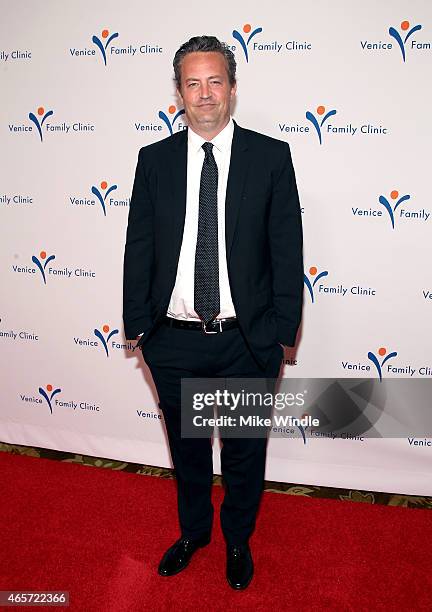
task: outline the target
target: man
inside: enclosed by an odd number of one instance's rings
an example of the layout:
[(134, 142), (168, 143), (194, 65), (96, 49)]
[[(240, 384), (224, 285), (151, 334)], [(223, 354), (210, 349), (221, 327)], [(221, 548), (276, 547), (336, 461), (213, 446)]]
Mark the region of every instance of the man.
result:
[[(277, 378), (283, 354), (282, 345), (293, 346), (301, 316), (303, 279), (301, 214), (289, 146), (285, 143), (239, 127), (230, 117), (230, 107), (236, 93), (235, 58), (227, 46), (211, 36), (193, 37), (177, 51), (173, 63), (178, 94), (184, 107), (189, 129), (140, 149), (130, 207), (124, 262), (124, 324), (127, 339), (136, 338), (153, 377), (165, 423), (178, 485), (178, 508), (181, 536), (165, 553), (159, 565), (159, 575), (172, 576), (186, 567), (197, 549), (210, 543), (213, 515), (211, 492), (213, 471), (211, 439), (181, 437), (180, 414), (181, 378)], [(225, 438), (221, 452), (221, 469), (226, 489), (220, 516), (227, 547), (226, 579), (235, 590), (247, 587), (253, 577), (253, 563), (248, 541), (253, 530), (263, 486), (267, 438)]]

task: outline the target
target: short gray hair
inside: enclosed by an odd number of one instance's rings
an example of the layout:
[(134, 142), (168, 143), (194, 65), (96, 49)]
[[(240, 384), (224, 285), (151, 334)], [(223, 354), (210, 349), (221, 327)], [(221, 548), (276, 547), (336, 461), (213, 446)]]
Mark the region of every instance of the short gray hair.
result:
[(181, 64), (183, 59), (188, 53), (197, 52), (218, 52), (222, 54), (226, 61), (229, 81), (232, 87), (236, 82), (236, 61), (233, 53), (224, 42), (219, 41), (216, 37), (203, 35), (204, 36), (196, 36), (191, 38), (178, 49), (174, 57), (173, 63), (175, 79), (177, 87), (180, 88), (181, 82)]

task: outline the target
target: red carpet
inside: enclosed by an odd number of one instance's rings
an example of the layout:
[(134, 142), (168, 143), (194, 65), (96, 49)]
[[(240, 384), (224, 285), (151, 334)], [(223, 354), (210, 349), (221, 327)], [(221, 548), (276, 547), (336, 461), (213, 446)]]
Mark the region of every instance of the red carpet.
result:
[[(109, 612), (155, 610), (250, 610), (365, 610), (430, 610), (432, 606), (432, 513), (426, 510), (401, 508), (265, 493), (257, 530), (251, 542), (256, 568), (254, 580), (246, 591), (234, 592), (225, 582), (225, 550), (218, 519), (212, 544), (196, 553), (189, 568), (177, 576), (166, 578), (157, 576), (156, 569), (161, 554), (177, 537), (174, 481), (0, 452), (1, 518), (1, 553), (0, 590), (70, 590), (70, 611)], [(222, 490), (215, 486), (214, 499), (217, 508), (221, 500)]]

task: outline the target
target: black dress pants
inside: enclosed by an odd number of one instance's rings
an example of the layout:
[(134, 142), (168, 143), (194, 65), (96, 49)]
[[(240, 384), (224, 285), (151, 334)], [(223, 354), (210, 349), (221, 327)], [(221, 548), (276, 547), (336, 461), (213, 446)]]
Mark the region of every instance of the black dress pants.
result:
[[(173, 328), (162, 323), (151, 335), (142, 347), (143, 355), (152, 375), (159, 397), (159, 406), (163, 413), (178, 487), (178, 512), (182, 537), (194, 539), (211, 533), (213, 518), (213, 507), (211, 503), (211, 492), (213, 476), (212, 449), (211, 438), (181, 438), (181, 378), (278, 378), (283, 352), (282, 346), (276, 344), (266, 368), (262, 369), (254, 359), (238, 327), (221, 333), (206, 335), (201, 331)], [(238, 438), (222, 437), (221, 469), (225, 487), (225, 495), (221, 508), (221, 528), (228, 544), (241, 544), (247, 542), (254, 529), (257, 512), (263, 488), (267, 438)]]

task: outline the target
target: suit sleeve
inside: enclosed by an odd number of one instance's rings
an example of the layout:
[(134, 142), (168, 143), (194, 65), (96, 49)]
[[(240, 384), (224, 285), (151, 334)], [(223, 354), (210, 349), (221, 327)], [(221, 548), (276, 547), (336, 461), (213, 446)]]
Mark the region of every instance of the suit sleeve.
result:
[(126, 339), (135, 339), (139, 333), (144, 332), (151, 327), (152, 323), (150, 300), (150, 294), (153, 266), (154, 251), (153, 218), (153, 207), (149, 192), (143, 157), (143, 149), (141, 149), (138, 158), (129, 211), (124, 258), (123, 281), (123, 316)]
[(301, 212), (294, 170), (288, 143), (283, 143), (283, 154), (281, 163), (274, 177), (271, 208), (269, 219), (269, 237), (272, 271), (273, 304), (276, 314), (278, 342), (287, 346), (294, 346), (298, 329), (301, 319), (303, 299), (303, 245)]

